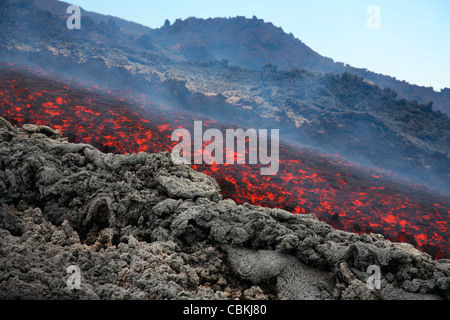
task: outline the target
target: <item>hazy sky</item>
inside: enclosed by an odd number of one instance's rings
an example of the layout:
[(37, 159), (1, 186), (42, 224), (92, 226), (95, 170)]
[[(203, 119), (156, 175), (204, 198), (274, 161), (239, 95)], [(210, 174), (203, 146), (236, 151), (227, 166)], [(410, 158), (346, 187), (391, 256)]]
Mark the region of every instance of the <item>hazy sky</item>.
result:
[[(446, 0), (343, 0), (317, 0), (313, 1), (293, 0), (234, 0), (226, 1), (202, 0), (69, 0), (72, 4), (76, 4), (87, 10), (119, 17), (153, 28), (160, 28), (167, 18), (173, 23), (177, 18), (185, 19), (192, 16), (203, 18), (246, 16), (250, 18), (254, 15), (283, 29), (287, 33), (292, 33), (319, 54), (350, 65), (393, 76), (400, 80), (405, 80), (414, 84), (433, 87), (438, 91), (444, 87), (450, 87), (450, 1)], [(380, 29), (369, 29), (366, 21), (373, 15), (366, 12), (370, 5), (376, 5), (380, 10)]]

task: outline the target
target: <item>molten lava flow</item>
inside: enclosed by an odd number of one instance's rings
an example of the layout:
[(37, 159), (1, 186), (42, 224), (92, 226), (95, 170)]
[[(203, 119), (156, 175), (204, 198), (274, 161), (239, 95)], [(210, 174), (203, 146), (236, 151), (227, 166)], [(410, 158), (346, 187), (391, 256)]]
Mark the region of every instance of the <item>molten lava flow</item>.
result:
[[(450, 257), (448, 234), (450, 207), (443, 196), (431, 194), (421, 187), (405, 186), (391, 181), (382, 174), (365, 169), (353, 164), (346, 164), (335, 157), (325, 156), (288, 145), (280, 147), (280, 168), (278, 174), (273, 176), (260, 176), (260, 165), (192, 165), (197, 169), (215, 178), (221, 187), (224, 198), (231, 198), (237, 202), (285, 209), (294, 213), (313, 213), (320, 219), (339, 229), (360, 233), (380, 233), (390, 240), (408, 242), (437, 258)], [(205, 126), (225, 130), (224, 126), (216, 121), (205, 119), (195, 119), (187, 114), (175, 113), (166, 107), (157, 107), (142, 94), (136, 99), (129, 91), (118, 98), (110, 92), (101, 93), (96, 88), (86, 89), (51, 80), (29, 73), (19, 72), (14, 65), (4, 66), (0, 81), (0, 115), (16, 125), (31, 123), (50, 126), (59, 130), (73, 142), (83, 142), (91, 144), (105, 152), (126, 153), (170, 151), (176, 143), (171, 141), (171, 134), (175, 128), (185, 128), (192, 132), (194, 120), (202, 120)]]

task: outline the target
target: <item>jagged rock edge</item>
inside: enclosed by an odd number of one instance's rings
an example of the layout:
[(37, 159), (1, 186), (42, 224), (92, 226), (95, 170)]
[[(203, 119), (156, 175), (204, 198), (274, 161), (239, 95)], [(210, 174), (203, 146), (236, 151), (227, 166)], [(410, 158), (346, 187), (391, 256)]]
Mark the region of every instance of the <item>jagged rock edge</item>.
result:
[[(450, 264), (448, 260), (436, 260), (405, 243), (393, 243), (376, 234), (358, 235), (334, 229), (312, 215), (294, 215), (283, 210), (236, 204), (231, 199), (222, 200), (216, 180), (185, 166), (172, 164), (169, 153), (150, 154), (144, 153), (125, 155), (105, 154), (90, 145), (69, 143), (58, 131), (43, 126), (29, 125), (17, 129), (0, 117), (0, 148), (1, 256), (0, 297), (5, 298), (35, 298), (166, 299), (289, 298), (306, 298), (303, 293), (289, 285), (315, 279), (301, 279), (305, 267), (320, 270), (323, 276), (321, 282), (310, 284), (316, 289), (311, 298), (322, 299), (414, 299), (449, 298), (450, 278)], [(68, 278), (64, 266), (69, 263), (84, 265), (84, 289), (78, 292), (68, 291), (63, 280)], [(382, 270), (382, 289), (371, 293), (364, 284), (368, 277), (367, 266), (376, 264)], [(37, 258), (34, 250), (63, 251), (67, 261), (59, 260), (50, 266), (44, 266), (44, 254), (39, 261), (29, 261)], [(134, 267), (133, 258), (141, 262), (153, 259), (155, 265), (169, 270), (149, 274), (151, 263), (142, 270)], [(135, 279), (121, 285), (120, 276), (126, 269)], [(162, 253), (178, 261), (172, 264), (156, 259)], [(120, 257), (131, 253), (130, 262), (124, 264)], [(95, 256), (96, 265), (85, 261), (86, 256)], [(101, 281), (95, 278), (100, 274), (99, 267), (105, 268)], [(341, 276), (350, 269), (355, 278)], [(250, 275), (239, 272), (252, 266)], [(200, 259), (209, 253), (214, 259)], [(278, 284), (260, 289), (272, 281)], [(23, 260), (22, 266), (13, 264)], [(108, 255), (111, 262), (104, 262)]]

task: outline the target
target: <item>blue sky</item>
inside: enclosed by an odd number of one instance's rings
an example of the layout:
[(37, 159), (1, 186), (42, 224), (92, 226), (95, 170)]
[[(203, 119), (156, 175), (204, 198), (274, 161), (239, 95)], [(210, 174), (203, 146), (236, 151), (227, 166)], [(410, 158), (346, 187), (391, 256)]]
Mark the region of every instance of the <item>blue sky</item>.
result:
[[(319, 54), (350, 65), (393, 76), (400, 80), (404, 80), (414, 84), (431, 87), (438, 91), (444, 87), (450, 88), (450, 1), (444, 0), (389, 0), (317, 0), (313, 1), (293, 0), (232, 0), (226, 1), (204, 0), (85, 0), (70, 0), (72, 4), (78, 5), (87, 10), (119, 17), (153, 28), (160, 28), (167, 18), (173, 23), (177, 18), (184, 19), (193, 16), (201, 18), (246, 16), (250, 18), (254, 15), (283, 29), (287, 33), (292, 33)], [(371, 4), (380, 7), (380, 29), (368, 29), (366, 22), (370, 15), (366, 10)]]

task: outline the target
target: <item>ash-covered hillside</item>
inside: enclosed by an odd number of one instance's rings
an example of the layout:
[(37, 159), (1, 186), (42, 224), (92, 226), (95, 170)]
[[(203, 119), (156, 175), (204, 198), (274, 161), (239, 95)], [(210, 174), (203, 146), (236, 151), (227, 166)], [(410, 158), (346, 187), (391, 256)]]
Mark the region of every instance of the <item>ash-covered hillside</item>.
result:
[[(123, 20), (119, 18), (83, 11), (84, 15), (105, 26), (115, 26), (116, 31), (120, 31), (127, 35), (133, 35), (136, 45), (163, 55), (187, 61), (204, 62), (226, 59), (232, 65), (248, 69), (259, 70), (267, 63), (277, 65), (280, 70), (303, 69), (316, 72), (341, 74), (348, 73), (361, 77), (377, 85), (390, 88), (398, 93), (399, 97), (417, 101), (424, 104), (434, 101), (434, 109), (450, 113), (450, 88), (443, 89), (439, 92), (434, 91), (432, 87), (423, 87), (398, 80), (394, 77), (376, 73), (366, 69), (356, 68), (351, 66), (320, 55), (291, 34), (287, 34), (282, 28), (262, 19), (239, 16), (231, 18), (218, 18), (200, 19), (193, 17), (184, 20), (168, 21), (159, 29), (149, 29), (139, 24)], [(34, 0), (35, 4), (41, 8), (54, 14), (59, 15), (66, 10), (68, 4), (62, 1), (58, 2), (54, 0)]]
[[(318, 219), (312, 214), (296, 215), (280, 210), (237, 204), (221, 197), (217, 184), (213, 179), (186, 166), (173, 164), (168, 153), (151, 154), (143, 153), (122, 155), (104, 154), (88, 144), (71, 144), (52, 128), (30, 124), (17, 128), (0, 117), (0, 299), (300, 299), (437, 299), (450, 298), (450, 265), (448, 260), (436, 260), (404, 243), (393, 243), (376, 234), (360, 235), (336, 230)], [(382, 274), (380, 290), (369, 289), (366, 283), (370, 274), (366, 273), (369, 265), (379, 265)], [(78, 266), (81, 276), (79, 289), (68, 286), (71, 274), (66, 272), (69, 266)]]
[(202, 62), (225, 59), (231, 64), (247, 69), (260, 70), (267, 62), (276, 65), (280, 70), (303, 69), (315, 72), (340, 74), (347, 73), (360, 77), (384, 88), (390, 88), (398, 93), (400, 97), (426, 104), (433, 100), (435, 109), (450, 113), (450, 87), (437, 92), (430, 87), (423, 87), (405, 82), (389, 76), (376, 73), (366, 69), (356, 68), (346, 64), (337, 62), (328, 57), (324, 57), (317, 53), (291, 34), (284, 33), (283, 29), (261, 19), (254, 17), (250, 19), (245, 17), (204, 19), (192, 18), (184, 20), (179, 19), (158, 29), (148, 31), (137, 40), (137, 45), (150, 49), (162, 48), (166, 52), (184, 60)]

